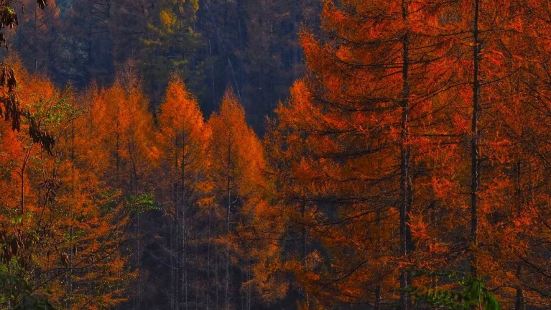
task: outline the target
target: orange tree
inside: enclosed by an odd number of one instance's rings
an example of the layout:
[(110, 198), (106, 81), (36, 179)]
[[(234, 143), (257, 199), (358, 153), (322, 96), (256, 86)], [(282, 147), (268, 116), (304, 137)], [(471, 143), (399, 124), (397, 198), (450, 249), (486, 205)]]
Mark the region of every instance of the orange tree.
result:
[[(21, 107), (17, 96), (16, 89), (18, 85), (16, 75), (12, 67), (7, 63), (2, 62), (0, 65), (0, 117), (3, 117), (5, 121), (10, 121), (12, 129), (19, 130), (21, 125), (21, 118), (27, 119), (29, 124), (28, 129), (30, 137), (36, 142), (41, 144), (46, 150), (50, 151), (54, 143), (53, 137), (45, 132), (40, 130), (40, 126), (36, 122), (31, 113)], [(18, 1), (2, 0), (0, 3), (0, 47), (7, 46), (7, 40), (6, 28), (15, 28), (18, 24), (18, 18), (14, 6)], [(41, 9), (45, 8), (47, 0), (37, 0), (37, 4)]]
[(211, 278), (210, 257), (206, 257), (200, 250), (206, 246), (210, 251), (210, 244), (205, 244), (208, 238), (208, 212), (201, 208), (209, 202), (209, 183), (207, 178), (209, 166), (208, 149), (209, 129), (206, 125), (197, 101), (188, 91), (182, 81), (178, 77), (173, 77), (166, 90), (165, 99), (160, 108), (160, 112), (158, 117), (159, 129), (157, 133), (160, 157), (158, 188), (156, 192), (159, 203), (163, 205), (170, 222), (168, 249), (165, 254), (169, 257), (170, 273), (170, 289), (168, 293), (171, 308), (176, 309), (190, 304), (192, 300), (197, 300), (197, 296), (208, 296), (202, 301), (208, 308), (209, 302), (210, 288), (205, 286), (204, 277)]
[[(32, 112), (42, 129), (47, 130), (59, 142), (51, 155), (41, 148), (30, 137), (15, 132), (3, 123), (1, 139), (2, 147), (3, 174), (0, 187), (5, 198), (1, 203), (2, 263), (9, 272), (16, 272), (26, 285), (29, 294), (45, 297), (54, 307), (71, 307), (80, 308), (91, 304), (97, 307), (110, 307), (123, 301), (123, 293), (130, 273), (126, 273), (126, 257), (120, 253), (125, 217), (116, 201), (111, 200), (107, 190), (93, 173), (82, 149), (77, 146), (77, 126), (81, 116), (70, 91), (60, 92), (44, 77), (29, 75), (20, 69), (19, 75), (24, 76), (20, 97), (22, 104)], [(5, 306), (13, 306), (22, 301), (28, 303), (24, 289), (2, 300)]]
[(219, 111), (211, 116), (208, 123), (211, 133), (209, 144), (210, 165), (209, 176), (212, 183), (212, 191), (214, 198), (215, 213), (220, 224), (217, 230), (217, 236), (213, 238), (220, 250), (220, 264), (223, 268), (223, 275), (220, 279), (222, 284), (221, 292), (226, 310), (232, 304), (236, 305), (238, 301), (234, 296), (241, 296), (245, 303), (251, 306), (252, 298), (252, 292), (251, 287), (243, 287), (251, 278), (251, 265), (249, 260), (250, 254), (239, 233), (249, 225), (253, 215), (253, 210), (258, 201), (258, 194), (263, 186), (263, 173), (264, 161), (262, 145), (253, 130), (247, 125), (243, 108), (236, 97), (231, 91), (227, 91), (221, 103)]

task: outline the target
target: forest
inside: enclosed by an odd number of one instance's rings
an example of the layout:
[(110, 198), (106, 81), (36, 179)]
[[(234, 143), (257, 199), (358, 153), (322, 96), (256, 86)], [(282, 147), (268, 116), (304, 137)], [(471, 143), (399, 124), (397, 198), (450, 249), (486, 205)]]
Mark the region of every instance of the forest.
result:
[(405, 310), (424, 309), (551, 310), (551, 0), (0, 0), (0, 309), (168, 309), (282, 309), (315, 310), (328, 309)]

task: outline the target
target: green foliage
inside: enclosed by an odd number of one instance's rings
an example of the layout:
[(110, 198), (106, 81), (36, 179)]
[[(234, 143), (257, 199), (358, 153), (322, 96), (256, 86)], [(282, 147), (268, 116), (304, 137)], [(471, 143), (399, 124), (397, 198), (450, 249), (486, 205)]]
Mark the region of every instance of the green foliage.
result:
[(4, 264), (0, 264), (0, 305), (5, 306), (20, 298), (21, 292), (26, 292), (30, 289), (27, 284), (22, 275), (22, 270), (18, 262), (14, 257), (8, 263)]
[(102, 212), (110, 212), (120, 206), (122, 205), (129, 214), (141, 214), (150, 211), (154, 211), (162, 209), (157, 203), (152, 193), (142, 193), (135, 195), (130, 195), (122, 198), (120, 191), (108, 191), (104, 192), (100, 198), (102, 207)]
[(45, 310), (54, 309), (47, 300), (38, 296), (32, 294), (31, 288), (24, 276), (24, 272), (16, 258), (12, 258), (7, 264), (0, 264), (0, 307), (5, 308), (12, 308), (16, 310)]
[(15, 308), (15, 310), (53, 310), (54, 308), (48, 301), (43, 299), (36, 296), (29, 295), (25, 295), (22, 300)]
[(150, 211), (160, 210), (160, 206), (156, 203), (154, 198), (151, 193), (144, 193), (140, 194), (127, 197), (126, 201), (126, 205), (129, 211), (133, 214), (141, 214)]
[(141, 39), (143, 50), (143, 58), (141, 70), (144, 77), (144, 88), (156, 98), (161, 98), (170, 76), (176, 74), (184, 79), (200, 74), (200, 62), (197, 58), (197, 53), (203, 43), (200, 33), (195, 31), (197, 18), (198, 1), (186, 1), (160, 0), (156, 6), (157, 10), (156, 17), (148, 21), (146, 35)]
[(500, 305), (495, 297), (486, 287), (482, 279), (463, 274), (456, 272), (435, 272), (431, 271), (417, 270), (412, 273), (413, 277), (425, 276), (434, 279), (442, 280), (446, 285), (446, 289), (441, 285), (437, 285), (430, 287), (414, 287), (410, 288), (410, 293), (414, 298), (418, 305), (427, 305), (439, 309), (462, 310), (476, 309), (495, 310), (501, 310)]
[(121, 196), (120, 192), (115, 190), (108, 190), (101, 193), (96, 198), (97, 201), (100, 206), (100, 209), (103, 214), (110, 212), (116, 209), (120, 202), (120, 198)]
[(82, 114), (82, 110), (75, 107), (67, 97), (63, 96), (62, 97), (49, 100), (41, 100), (33, 104), (33, 107), (36, 112), (34, 113), (34, 117), (41, 120), (41, 125), (49, 129), (57, 128), (64, 125), (75, 119)]

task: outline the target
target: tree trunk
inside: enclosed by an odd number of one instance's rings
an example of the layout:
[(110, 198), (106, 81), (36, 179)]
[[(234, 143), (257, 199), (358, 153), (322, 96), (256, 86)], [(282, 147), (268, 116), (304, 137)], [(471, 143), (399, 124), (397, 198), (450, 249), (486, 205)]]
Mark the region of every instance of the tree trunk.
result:
[[(305, 219), (306, 206), (304, 202), (301, 207), (302, 230), (302, 262), (304, 270), (307, 270), (308, 266), (307, 265), (307, 232), (305, 220)], [(308, 291), (304, 290), (304, 296), (303, 296), (305, 300), (306, 309), (310, 309), (310, 303)]]
[(182, 138), (182, 152), (181, 175), (181, 183), (180, 208), (181, 215), (180, 219), (181, 221), (179, 224), (181, 231), (180, 241), (181, 243), (181, 271), (180, 269), (181, 277), (181, 292), (184, 306), (182, 307), (187, 310), (188, 308), (188, 292), (187, 269), (187, 262), (186, 235), (187, 231), (186, 214), (185, 188), (186, 184), (185, 182), (186, 178), (185, 147), (185, 133)]
[[(376, 211), (376, 224), (377, 234), (376, 238), (377, 242), (377, 249), (381, 249), (382, 243), (381, 239), (382, 234), (382, 230), (381, 221), (382, 216), (381, 212), (382, 210), (378, 208)], [(381, 306), (382, 297), (381, 290), (381, 282), (378, 278), (378, 282), (375, 290), (375, 294), (374, 309), (376, 310), (380, 310)], [(381, 254), (380, 250), (376, 250), (376, 255), (377, 255), (379, 259)]]
[[(522, 207), (523, 203), (522, 199), (521, 176), (521, 171), (522, 165), (520, 160), (518, 160), (516, 166), (515, 188), (515, 193), (517, 205), (517, 216), (521, 216), (522, 212)], [(515, 310), (525, 310), (524, 298), (524, 294), (521, 281), (522, 270), (522, 266), (520, 260), (517, 264), (516, 273), (517, 280), (519, 283), (516, 289), (515, 306)]]
[(480, 47), (478, 23), (479, 17), (479, 0), (474, 0), (473, 7), (474, 12), (472, 33), (473, 37), (473, 59), (472, 106), (471, 141), (471, 180), (470, 197), (471, 221), (470, 234), (471, 248), (470, 267), (472, 276), (477, 276), (477, 266), (476, 249), (478, 245), (478, 196), (480, 175), (479, 174), (479, 127), (480, 97), (479, 64), (480, 66)]
[(376, 310), (380, 310), (381, 308), (381, 287), (379, 286), (377, 286), (375, 292), (375, 298), (374, 309)]
[[(411, 201), (410, 155), (409, 136), (409, 98), (410, 94), (409, 75), (409, 31), (407, 30), (402, 39), (402, 98), (401, 138), (400, 144), (401, 152), (400, 208), (400, 249), (402, 258), (406, 259), (409, 254), (409, 213)], [(402, 269), (400, 277), (400, 309), (405, 310), (409, 309), (409, 301), (408, 294), (406, 290), (409, 285), (408, 272)], [(402, 18), (407, 24), (408, 14), (407, 0), (402, 0)]]
[[(232, 199), (231, 192), (231, 139), (228, 139), (227, 170), (227, 189), (226, 187), (227, 195), (227, 204), (226, 227), (226, 236), (229, 237), (230, 231), (231, 206), (232, 205), (231, 200)], [(230, 264), (230, 257), (229, 244), (227, 244), (226, 247), (225, 277), (225, 309), (228, 310), (230, 309), (229, 293), (230, 285), (230, 274), (229, 270)]]

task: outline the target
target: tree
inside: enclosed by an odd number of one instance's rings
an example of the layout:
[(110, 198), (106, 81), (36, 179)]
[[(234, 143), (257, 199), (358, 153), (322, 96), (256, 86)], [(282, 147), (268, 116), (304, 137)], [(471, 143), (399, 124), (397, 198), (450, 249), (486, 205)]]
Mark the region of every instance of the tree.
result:
[[(50, 151), (53, 146), (54, 141), (50, 135), (39, 130), (35, 120), (29, 112), (21, 108), (15, 91), (17, 86), (17, 81), (14, 70), (8, 64), (2, 63), (0, 66), (0, 80), (1, 94), (0, 101), (3, 107), (0, 107), (0, 117), (2, 117), (7, 121), (11, 121), (12, 129), (19, 130), (22, 117), (28, 119), (30, 124), (29, 129), (29, 135), (34, 141), (39, 143), (46, 149)], [(7, 46), (5, 28), (12, 28), (16, 26), (18, 22), (17, 15), (10, 1), (5, 0), (0, 2), (0, 46)], [(46, 5), (46, 0), (37, 0), (37, 3), (42, 10)]]
[[(545, 65), (549, 60), (544, 46), (539, 44), (538, 36), (548, 28), (549, 24), (539, 24), (536, 29), (526, 22), (539, 15), (541, 6), (525, 2), (512, 2), (500, 8), (481, 5), (482, 34), (483, 46), (481, 60), (481, 138), (481, 171), (486, 174), (480, 179), (484, 182), (480, 192), (480, 224), (481, 240), (490, 239), (482, 242), (476, 253), (482, 270), (491, 280), (490, 284), (495, 287), (498, 295), (510, 308), (521, 309), (537, 304), (549, 304), (548, 296), (541, 295), (542, 285), (524, 285), (523, 277), (531, 274), (537, 278), (542, 276), (541, 272), (545, 273), (540, 254), (548, 251), (548, 247), (541, 246), (540, 241), (547, 240), (547, 232), (530, 227), (546, 227), (540, 216), (544, 198), (539, 190), (549, 186), (548, 181), (535, 171), (545, 170), (546, 155), (537, 155), (549, 146), (539, 124), (545, 121), (539, 111), (544, 108), (540, 96), (548, 92), (545, 87), (532, 79), (546, 71)], [(534, 283), (545, 283), (537, 279)], [(525, 268), (533, 271), (524, 273)], [(494, 253), (499, 248), (499, 254)]]
[(118, 202), (102, 197), (106, 192), (84, 159), (82, 149), (76, 148), (75, 125), (80, 115), (70, 91), (60, 92), (44, 77), (30, 75), (22, 71), (17, 74), (23, 76), (22, 91), (17, 94), (26, 108), (32, 112), (41, 129), (49, 131), (58, 142), (56, 149), (50, 154), (38, 147), (32, 139), (25, 135), (14, 132), (7, 126), (3, 126), (1, 138), (2, 148), (8, 150), (1, 159), (7, 163), (0, 188), (7, 198), (1, 205), (2, 246), (1, 259), (8, 272), (17, 272), (33, 295), (22, 296), (23, 300), (18, 300), (18, 294), (1, 301), (9, 308), (19, 302), (26, 304), (38, 302), (27, 298), (43, 297), (55, 307), (82, 307), (91, 303), (100, 307), (114, 306), (124, 300), (125, 285), (132, 274), (126, 274), (126, 258), (121, 252), (122, 235), (126, 221)]
[(111, 185), (122, 190), (129, 195), (136, 195), (147, 188), (146, 179), (147, 170), (151, 168), (147, 163), (147, 159), (156, 156), (155, 151), (152, 147), (153, 127), (152, 117), (148, 110), (148, 103), (139, 88), (139, 81), (132, 77), (126, 78), (121, 77), (111, 87), (104, 89), (91, 88), (89, 95), (88, 117), (89, 121), (88, 133), (89, 137), (97, 147), (89, 151), (89, 157), (95, 159), (97, 164), (96, 168), (98, 175), (102, 175)]
[[(114, 191), (115, 196), (125, 202), (125, 206), (132, 215), (128, 233), (132, 242), (133, 254), (131, 265), (135, 268), (139, 268), (142, 264), (144, 250), (148, 244), (144, 242), (143, 228), (147, 223), (147, 218), (142, 215), (152, 211), (155, 205), (151, 197), (153, 190), (151, 172), (158, 161), (158, 152), (153, 143), (154, 132), (152, 116), (148, 110), (148, 103), (139, 87), (139, 82), (133, 74), (131, 69), (121, 73), (118, 80), (108, 89), (92, 88), (88, 91), (85, 112), (86, 122), (82, 129), (83, 134), (94, 147), (87, 149), (84, 155), (91, 164), (90, 169)], [(135, 285), (135, 298), (131, 301), (138, 306), (142, 301), (146, 274), (140, 273)]]
[(50, 74), (55, 73), (59, 63), (55, 54), (57, 51), (58, 36), (57, 32), (61, 28), (60, 11), (55, 1), (49, 1), (47, 6), (43, 7), (41, 3), (33, 0), (23, 0), (15, 7), (20, 25), (14, 34), (13, 43), (15, 49), (27, 68), (34, 73)]
[[(218, 232), (218, 241), (224, 250), (223, 261), (224, 266), (223, 307), (227, 309), (237, 307), (238, 303), (236, 296), (244, 296), (241, 301), (242, 305), (250, 308), (252, 304), (251, 290), (240, 290), (242, 284), (248, 281), (250, 276), (250, 263), (247, 259), (246, 247), (240, 247), (240, 241), (237, 234), (239, 227), (247, 226), (252, 215), (252, 210), (258, 193), (263, 184), (262, 172), (264, 165), (262, 145), (253, 131), (247, 124), (245, 120), (245, 113), (232, 91), (227, 91), (221, 104), (219, 112), (212, 115), (208, 122), (211, 132), (211, 139), (209, 143), (209, 150), (211, 158), (210, 175), (213, 185), (213, 193), (218, 214), (223, 210), (221, 220), (223, 225)], [(238, 283), (235, 279), (240, 279)]]
[(158, 184), (162, 184), (161, 189), (158, 193), (160, 203), (166, 208), (166, 212), (170, 219), (169, 242), (169, 249), (168, 253), (171, 272), (171, 278), (170, 305), (171, 309), (189, 308), (193, 303), (197, 307), (198, 298), (206, 295), (206, 300), (202, 300), (203, 306), (209, 305), (210, 287), (201, 288), (201, 280), (196, 279), (211, 278), (209, 266), (205, 266), (200, 263), (205, 257), (200, 248), (202, 242), (201, 238), (207, 238), (204, 233), (206, 229), (200, 225), (205, 223), (202, 205), (208, 198), (208, 161), (207, 148), (209, 136), (209, 130), (204, 122), (198, 103), (187, 90), (181, 79), (173, 76), (166, 90), (165, 99), (160, 108), (158, 140), (160, 144), (161, 160), (159, 175), (163, 175)]
[[(459, 258), (454, 264), (461, 270), (462, 262), (468, 262), (472, 276), (488, 279), (487, 284), (503, 303), (511, 307), (516, 303), (519, 310), (523, 305), (522, 290), (513, 275), (518, 273), (519, 264), (511, 261), (510, 257), (523, 256), (526, 241), (512, 236), (528, 236), (524, 231), (527, 227), (518, 223), (531, 223), (534, 219), (533, 210), (522, 199), (522, 178), (518, 173), (524, 169), (532, 170), (517, 163), (526, 161), (534, 163), (526, 157), (519, 161), (518, 148), (529, 149), (523, 141), (532, 120), (539, 119), (528, 111), (541, 105), (540, 99), (525, 95), (535, 90), (523, 91), (521, 81), (526, 72), (539, 71), (523, 55), (528, 55), (541, 61), (544, 53), (537, 44), (527, 44), (537, 32), (526, 26), (526, 22), (538, 9), (525, 2), (504, 2), (499, 4), (479, 1), (463, 1), (443, 9), (435, 25), (454, 38), (453, 52), (443, 55), (450, 61), (445, 65), (453, 74), (457, 86), (448, 90), (443, 98), (451, 108), (444, 113), (450, 120), (447, 126), (438, 126), (439, 134), (446, 137), (450, 146), (447, 152), (430, 152), (439, 156), (432, 158), (437, 159), (443, 155), (456, 164), (443, 169), (432, 169), (435, 194), (440, 202), (449, 205), (446, 209), (456, 214), (457, 219), (448, 219), (447, 224), (430, 233), (428, 227), (435, 224), (429, 216), (424, 219), (416, 218), (413, 229), (418, 240), (435, 240), (446, 247), (449, 256)], [(461, 213), (468, 214), (469, 223), (460, 220)], [(450, 231), (448, 240), (442, 239), (444, 228)], [(519, 119), (512, 121), (510, 117), (511, 113), (519, 113)], [(517, 253), (498, 253), (507, 248)], [(546, 143), (535, 142), (541, 147), (545, 147)], [(528, 130), (535, 133), (538, 129)], [(534, 141), (541, 139), (533, 137)]]
[[(312, 212), (311, 219), (298, 221), (313, 239), (311, 243), (318, 245), (314, 252), (321, 252), (320, 269), (330, 271), (323, 275), (312, 275), (311, 279), (319, 277), (315, 294), (337, 279), (340, 286), (326, 296), (316, 296), (322, 303), (369, 303), (378, 308), (383, 298), (393, 299), (395, 293), (400, 293), (400, 308), (407, 309), (409, 305), (406, 290), (409, 284), (406, 267), (422, 260), (413, 252), (414, 244), (411, 231), (413, 213), (422, 214), (435, 200), (435, 195), (426, 188), (433, 172), (429, 166), (434, 158), (424, 156), (432, 147), (446, 144), (435, 139), (450, 107), (442, 100), (456, 82), (446, 56), (456, 48), (443, 29), (426, 27), (428, 17), (439, 20), (448, 5), (429, 2), (385, 1), (363, 2), (349, 1), (341, 2), (326, 1), (322, 14), (322, 33), (319, 37), (307, 32), (301, 36), (309, 71), (304, 80), (296, 84), (289, 104), (279, 108), (275, 136), (281, 139), (274, 148), (288, 160), (301, 165), (283, 165), (277, 158), (273, 165), (287, 170), (278, 182), (290, 182), (288, 193), (284, 191), (280, 199), (291, 208), (303, 208), (301, 218)], [(392, 264), (400, 268), (400, 290), (393, 291), (395, 275), (386, 269)], [(349, 229), (358, 235), (366, 234), (352, 246), (352, 240), (337, 237)], [(356, 276), (369, 268), (375, 268), (374, 278)], [(370, 296), (357, 285), (369, 285)], [(302, 254), (302, 268), (307, 265), (306, 254)], [(311, 227), (322, 227), (316, 237)], [(324, 266), (323, 260), (332, 267)], [(318, 238), (324, 241), (320, 246)]]
[(196, 52), (200, 43), (200, 35), (195, 29), (196, 14), (199, 8), (199, 0), (185, 1), (164, 0), (157, 3), (152, 14), (153, 18), (148, 22), (146, 36), (142, 38), (143, 46), (143, 55), (139, 58), (143, 59), (143, 66), (142, 71), (145, 78), (145, 89), (155, 99), (160, 99), (162, 94), (160, 92), (168, 83), (171, 74), (177, 74), (189, 83), (193, 83), (199, 79), (191, 79), (192, 75), (200, 75), (201, 67)]

